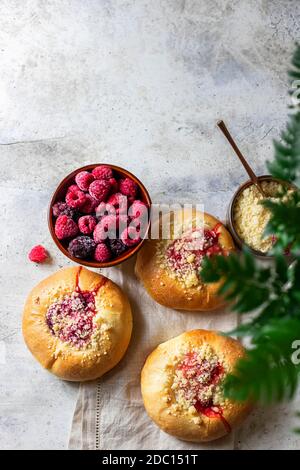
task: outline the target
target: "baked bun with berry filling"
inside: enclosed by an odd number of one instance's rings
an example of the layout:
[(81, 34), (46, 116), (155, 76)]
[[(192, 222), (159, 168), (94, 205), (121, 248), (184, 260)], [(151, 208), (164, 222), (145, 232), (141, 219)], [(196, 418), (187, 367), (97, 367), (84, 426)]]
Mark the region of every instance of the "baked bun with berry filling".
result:
[(33, 355), (44, 367), (62, 379), (73, 381), (83, 381), (96, 379), (114, 367), (121, 359), (125, 353), (130, 340), (132, 328), (132, 317), (129, 301), (120, 288), (106, 277), (81, 267), (70, 267), (59, 271), (40, 282), (30, 293), (25, 304), (23, 318), (23, 333), (26, 344)]
[(164, 431), (180, 439), (195, 442), (203, 442), (218, 439), (230, 433), (232, 429), (240, 424), (250, 411), (252, 407), (249, 402), (238, 403), (224, 398), (222, 391), (222, 383), (227, 374), (233, 371), (236, 361), (246, 353), (238, 341), (228, 337), (222, 336), (213, 331), (199, 330), (193, 330), (182, 334), (158, 346), (148, 357), (143, 368), (141, 376), (141, 387), (145, 408), (151, 419)]
[(168, 232), (169, 238), (163, 239), (153, 239), (146, 241), (144, 245), (138, 254), (135, 268), (137, 277), (141, 280), (149, 294), (159, 303), (167, 307), (183, 310), (206, 311), (215, 309), (224, 305), (224, 299), (217, 295), (220, 283), (205, 284), (201, 278), (201, 266), (203, 258), (217, 254), (227, 254), (235, 249), (232, 237), (222, 223), (214, 217), (206, 213), (200, 212), (186, 212), (180, 211), (175, 213), (174, 217), (167, 219), (165, 215), (160, 221), (160, 229), (157, 233), (165, 233), (166, 225), (171, 226)]

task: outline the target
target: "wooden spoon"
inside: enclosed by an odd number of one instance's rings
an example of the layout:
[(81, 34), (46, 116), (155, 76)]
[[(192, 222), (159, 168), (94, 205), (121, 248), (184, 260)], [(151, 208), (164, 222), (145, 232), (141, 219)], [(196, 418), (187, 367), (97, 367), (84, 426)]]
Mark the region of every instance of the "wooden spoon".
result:
[(245, 169), (253, 183), (257, 188), (264, 198), (268, 197), (267, 196), (264, 191), (258, 178), (242, 154), (237, 145), (232, 137), (223, 120), (221, 120), (216, 123), (234, 150)]

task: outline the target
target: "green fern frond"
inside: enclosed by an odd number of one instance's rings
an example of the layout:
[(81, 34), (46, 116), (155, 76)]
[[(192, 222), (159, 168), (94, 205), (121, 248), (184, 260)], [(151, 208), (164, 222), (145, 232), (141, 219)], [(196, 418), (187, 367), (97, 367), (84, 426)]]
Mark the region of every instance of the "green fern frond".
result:
[(300, 80), (300, 49), (299, 45), (295, 45), (297, 46), (293, 55), (291, 63), (292, 63), (293, 69), (290, 69), (288, 72), (289, 77), (293, 80)]
[(300, 375), (300, 365), (294, 364), (292, 360), (292, 355), (293, 351), (292, 346), (294, 340), (300, 338), (300, 319), (285, 318), (271, 321), (260, 328), (259, 334), (252, 342), (254, 348), (247, 351), (247, 356), (239, 361), (233, 374), (229, 375), (226, 380), (224, 386), (225, 395), (231, 398), (241, 401), (249, 399), (263, 403), (269, 403), (286, 399), (291, 399), (294, 395), (299, 383)]
[(289, 123), (286, 129), (281, 136), (282, 142), (274, 141), (275, 154), (273, 161), (266, 163), (270, 174), (277, 178), (291, 182), (299, 183), (300, 179), (300, 112), (293, 115), (291, 115)]
[(265, 234), (276, 234), (277, 241), (274, 247), (274, 253), (281, 253), (288, 248), (291, 253), (297, 256), (300, 254), (300, 191), (294, 191), (287, 199), (279, 202), (275, 202), (270, 200), (263, 201), (263, 205), (269, 209), (272, 215), (270, 220), (266, 228)]

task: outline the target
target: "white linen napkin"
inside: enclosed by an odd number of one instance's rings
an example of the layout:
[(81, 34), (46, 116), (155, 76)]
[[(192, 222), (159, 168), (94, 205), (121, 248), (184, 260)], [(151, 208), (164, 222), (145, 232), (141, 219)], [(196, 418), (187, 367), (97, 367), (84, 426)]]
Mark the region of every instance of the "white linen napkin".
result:
[(207, 313), (182, 312), (163, 307), (152, 300), (134, 275), (134, 259), (123, 264), (119, 267), (103, 270), (102, 273), (118, 284), (128, 295), (133, 310), (133, 329), (132, 338), (127, 353), (120, 363), (111, 371), (96, 381), (81, 384), (74, 414), (69, 443), (69, 449), (99, 449), (103, 450), (128, 449), (168, 450), (209, 449), (232, 449), (234, 445), (234, 432), (222, 439), (207, 444), (196, 444), (181, 441), (161, 431), (149, 418), (144, 408), (140, 388), (140, 373), (147, 356), (157, 345), (185, 331), (197, 328), (203, 328), (221, 331), (229, 331), (236, 327), (237, 321), (236, 315), (224, 310)]
[(204, 444), (197, 444), (181, 441), (161, 431), (149, 418), (144, 408), (140, 390), (140, 372), (147, 356), (158, 344), (188, 330), (200, 328), (211, 329), (221, 331), (229, 331), (236, 327), (237, 321), (237, 315), (224, 310), (208, 313), (197, 313), (177, 311), (163, 307), (152, 300), (134, 275), (134, 259), (117, 267), (105, 270), (101, 272), (118, 284), (127, 294), (131, 303), (133, 314), (133, 333), (129, 348), (124, 358), (114, 369), (96, 381), (81, 384), (74, 414), (69, 442), (69, 449), (133, 450), (137, 449), (158, 450), (221, 449), (233, 449), (235, 439), (234, 432), (222, 439)]

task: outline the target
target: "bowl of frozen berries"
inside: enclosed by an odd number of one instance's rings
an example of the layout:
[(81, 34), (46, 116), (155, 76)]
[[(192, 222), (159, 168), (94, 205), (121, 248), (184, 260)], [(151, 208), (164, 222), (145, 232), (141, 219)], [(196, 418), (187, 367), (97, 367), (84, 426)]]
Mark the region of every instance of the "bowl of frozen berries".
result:
[(91, 164), (78, 169), (66, 176), (56, 189), (51, 200), (48, 215), (48, 222), (51, 235), (58, 248), (71, 260), (86, 266), (99, 268), (113, 266), (125, 261), (140, 249), (147, 235), (149, 229), (151, 200), (148, 192), (138, 178), (126, 170), (117, 166), (108, 164)]

